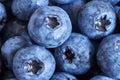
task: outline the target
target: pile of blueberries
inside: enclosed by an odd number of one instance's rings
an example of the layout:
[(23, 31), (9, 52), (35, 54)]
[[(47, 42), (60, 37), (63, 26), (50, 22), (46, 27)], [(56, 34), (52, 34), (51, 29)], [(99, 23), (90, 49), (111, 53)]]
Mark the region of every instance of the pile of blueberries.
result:
[(1, 48), (0, 57), (0, 80), (120, 80), (120, 0), (0, 0), (0, 50)]

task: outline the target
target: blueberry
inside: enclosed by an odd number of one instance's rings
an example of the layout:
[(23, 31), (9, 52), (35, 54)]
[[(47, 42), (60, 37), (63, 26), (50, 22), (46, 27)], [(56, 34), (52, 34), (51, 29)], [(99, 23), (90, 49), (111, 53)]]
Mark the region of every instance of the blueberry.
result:
[(49, 80), (53, 74), (55, 69), (55, 62), (54, 58), (50, 52), (43, 47), (37, 46), (38, 45), (34, 45), (32, 46), (20, 49), (16, 54), (13, 61), (13, 71), (15, 75), (18, 80)]
[(72, 23), (73, 29), (72, 31), (76, 31), (79, 32), (78, 25), (78, 13), (81, 8), (85, 3), (85, 1), (83, 0), (76, 0), (71, 3), (63, 5), (60, 5), (60, 7), (64, 9), (68, 14), (70, 17)]
[(101, 75), (97, 75), (90, 79), (91, 80), (116, 80), (109, 77)]
[(13, 0), (12, 7), (12, 11), (15, 16), (19, 19), (24, 20), (29, 20), (29, 19), (34, 11), (38, 8), (42, 6), (47, 6), (49, 2), (49, 0)]
[(60, 4), (67, 4), (73, 2), (75, 0), (52, 0), (52, 1), (57, 3)]
[(24, 37), (22, 36), (15, 36), (13, 37), (12, 37), (6, 41), (5, 42), (2, 46), (1, 51), (2, 55), (4, 58), (6, 63), (5, 63), (8, 68), (11, 69), (12, 69), (13, 58), (17, 50), (18, 50), (23, 47), (28, 46), (32, 44), (29, 39), (29, 37), (28, 39), (25, 35)]
[(44, 46), (48, 48), (54, 48), (61, 45), (63, 42), (67, 40), (71, 33), (72, 28), (70, 19), (69, 18), (69, 17), (66, 12), (62, 9), (58, 7), (54, 6), (45, 6), (47, 7), (42, 7), (36, 10), (33, 14), (29, 22), (28, 27), (28, 31), (31, 38), (38, 44), (42, 46)]
[(54, 73), (54, 74), (50, 80), (78, 80), (76, 77), (68, 73), (62, 72), (58, 72)]
[(87, 37), (83, 35), (76, 33), (72, 33), (69, 39), (63, 44), (57, 48), (55, 50), (55, 58), (58, 66), (61, 70), (72, 74), (76, 74), (77, 75), (86, 73), (90, 68), (91, 66), (92, 58), (94, 51), (93, 45), (91, 43)]
[(84, 6), (83, 6), (82, 10), (80, 10), (78, 18), (78, 22), (79, 26), (81, 32), (87, 36), (92, 39), (99, 39), (106, 36), (110, 34), (114, 31), (116, 24), (116, 17), (115, 12), (112, 6), (109, 2), (105, 0), (106, 1), (100, 0), (102, 1), (98, 0), (94, 0), (89, 2)]
[(0, 5), (0, 32), (5, 25), (7, 19), (7, 15), (5, 7), (1, 2)]
[(97, 60), (98, 64), (103, 72), (108, 76), (118, 79), (120, 79), (120, 57), (119, 59), (120, 55), (120, 34), (115, 34), (111, 35), (102, 40), (102, 42), (100, 44), (97, 54)]
[(2, 35), (5, 35), (1, 37), (3, 38), (4, 42), (5, 41), (10, 38), (14, 36), (17, 36), (28, 35), (27, 30), (27, 22), (21, 21), (17, 19), (12, 19), (8, 21), (6, 25), (3, 29), (2, 31)]

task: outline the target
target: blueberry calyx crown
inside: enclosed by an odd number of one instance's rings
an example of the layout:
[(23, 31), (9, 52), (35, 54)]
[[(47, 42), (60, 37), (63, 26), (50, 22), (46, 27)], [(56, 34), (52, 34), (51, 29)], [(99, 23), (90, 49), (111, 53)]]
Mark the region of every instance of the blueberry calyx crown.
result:
[(70, 62), (68, 63), (72, 63), (72, 62), (75, 57), (75, 55), (69, 47), (67, 45), (66, 52), (65, 50), (64, 54), (66, 57), (66, 59)]
[(42, 62), (38, 62), (35, 60), (29, 60), (31, 61), (26, 61), (25, 63), (27, 67), (27, 71), (26, 69), (27, 72), (32, 72), (33, 74), (37, 74), (39, 70), (43, 68), (43, 63)]
[(46, 24), (53, 29), (60, 24), (57, 19), (57, 17), (52, 16), (54, 17), (48, 16), (46, 19)]
[(96, 29), (104, 32), (107, 31), (107, 26), (111, 24), (110, 20), (107, 20), (107, 15), (106, 14), (102, 17), (99, 18), (101, 19), (97, 19), (97, 23), (95, 25)]

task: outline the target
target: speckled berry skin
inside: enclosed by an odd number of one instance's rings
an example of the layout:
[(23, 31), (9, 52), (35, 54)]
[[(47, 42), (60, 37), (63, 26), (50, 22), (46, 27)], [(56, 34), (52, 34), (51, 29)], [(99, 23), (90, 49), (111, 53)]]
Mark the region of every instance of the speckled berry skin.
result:
[(12, 70), (13, 60), (13, 58), (16, 53), (16, 51), (23, 47), (27, 46), (32, 45), (31, 41), (30, 41), (28, 37), (27, 39), (27, 36), (22, 37), (24, 36), (15, 36), (10, 38), (6, 41), (5, 42), (2, 46), (1, 49), (1, 53), (5, 60), (5, 62), (4, 62), (8, 69), (9, 68), (11, 70)]
[(55, 72), (50, 80), (78, 80), (76, 77), (68, 73), (62, 72), (56, 72), (56, 74)]
[(90, 68), (91, 66), (92, 58), (94, 51), (93, 45), (91, 43), (87, 37), (83, 35), (76, 33), (72, 33), (68, 40), (63, 43), (62, 45), (55, 49), (55, 53), (54, 53), (56, 61), (57, 64), (59, 68), (63, 71), (73, 74), (78, 75), (86, 73)]
[(53, 74), (55, 69), (55, 60), (51, 53), (43, 47), (38, 46), (36, 45), (32, 45), (32, 46), (20, 49), (16, 54), (13, 61), (13, 71), (15, 75), (18, 80), (49, 80)]
[(116, 80), (109, 77), (101, 75), (97, 75), (90, 79), (91, 80)]
[(82, 10), (80, 10), (78, 18), (78, 24), (81, 32), (85, 35), (92, 39), (99, 39), (104, 37), (110, 34), (114, 31), (116, 24), (116, 15), (114, 10), (112, 6), (108, 1), (104, 0), (105, 1), (101, 0), (94, 0), (87, 3), (87, 4), (83, 6)]
[(13, 13), (18, 19), (25, 20), (29, 20), (33, 12), (38, 8), (42, 6), (47, 6), (49, 4), (49, 0), (13, 0), (12, 7), (11, 8)]
[(111, 35), (102, 40), (102, 42), (100, 44), (97, 54), (97, 60), (98, 64), (103, 72), (108, 76), (118, 79), (120, 79), (120, 57), (119, 59), (120, 55), (120, 34), (115, 34)]
[(48, 6), (46, 7), (42, 7), (36, 10), (33, 14), (29, 22), (28, 27), (28, 31), (31, 38), (32, 39), (38, 44), (47, 48), (54, 48), (60, 46), (63, 42), (67, 40), (71, 33), (72, 29), (72, 27), (70, 19), (67, 13), (62, 9), (58, 7), (54, 6)]
[(5, 7), (1, 2), (0, 5), (0, 31), (1, 31), (3, 27), (4, 27), (7, 20), (7, 15)]

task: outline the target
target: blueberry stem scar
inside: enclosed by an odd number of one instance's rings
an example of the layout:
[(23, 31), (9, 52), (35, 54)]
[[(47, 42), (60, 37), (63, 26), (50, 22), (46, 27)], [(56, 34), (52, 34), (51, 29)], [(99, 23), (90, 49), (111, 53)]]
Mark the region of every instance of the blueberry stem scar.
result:
[(48, 16), (46, 19), (47, 25), (51, 27), (53, 29), (59, 25), (59, 23), (56, 17), (52, 17)]
[(107, 20), (107, 15), (104, 15), (104, 17), (99, 17), (101, 18), (97, 20), (98, 22), (99, 23), (95, 24), (97, 30), (103, 31), (103, 32), (107, 31), (107, 28), (106, 27), (111, 24), (110, 20)]
[(67, 47), (65, 52), (64, 53), (65, 57), (66, 55), (66, 59), (70, 62), (68, 63), (72, 63), (73, 59), (75, 58), (75, 54), (73, 53), (69, 47)]

